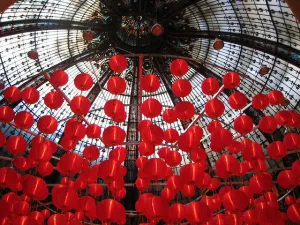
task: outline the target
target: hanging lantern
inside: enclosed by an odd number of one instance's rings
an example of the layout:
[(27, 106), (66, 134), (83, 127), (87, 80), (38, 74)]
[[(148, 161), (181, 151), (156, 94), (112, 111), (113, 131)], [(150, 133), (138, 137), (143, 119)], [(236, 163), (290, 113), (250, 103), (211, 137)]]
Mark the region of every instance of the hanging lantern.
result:
[(170, 70), (173, 75), (176, 76), (182, 77), (183, 76), (188, 72), (188, 64), (185, 60), (181, 59), (177, 59), (173, 61), (172, 62), (170, 65)]
[(135, 183), (136, 187), (140, 190), (143, 191), (147, 190), (150, 186), (150, 181), (147, 179), (138, 178)]
[(68, 81), (68, 74), (62, 70), (58, 70), (54, 71), (51, 75), (50, 80), (51, 84), (56, 85), (54, 86), (60, 87), (66, 85)]
[(252, 100), (252, 105), (255, 109), (259, 110), (263, 110), (267, 108), (269, 104), (269, 99), (267, 95), (262, 94), (258, 94), (254, 96)]
[(163, 113), (162, 118), (163, 116), (163, 120), (167, 123), (175, 123), (173, 122), (177, 121), (177, 114), (175, 110), (173, 109), (166, 109)]
[(117, 76), (113, 76), (108, 80), (107, 87), (108, 91), (113, 94), (118, 95), (123, 94), (125, 92), (126, 88), (126, 83), (125, 79)]
[(28, 104), (34, 104), (38, 102), (40, 97), (40, 93), (36, 90), (37, 89), (32, 87), (28, 87), (24, 89), (21, 94), (22, 96), (23, 101)]
[(237, 159), (231, 155), (227, 155), (227, 154), (218, 158), (218, 159), (216, 162), (216, 172), (218, 176), (218, 177), (226, 179), (232, 175), (235, 175), (237, 172), (239, 167), (239, 163)]
[(95, 40), (96, 34), (92, 31), (83, 31), (83, 39), (88, 42), (91, 42), (94, 38)]
[(11, 108), (7, 106), (1, 106), (0, 109), (0, 122), (5, 123), (11, 122), (14, 119), (15, 115), (14, 110)]
[(223, 41), (220, 39), (216, 38), (214, 41), (213, 46), (214, 49), (217, 50), (221, 50), (224, 46), (224, 41)]
[(160, 36), (164, 33), (164, 29), (163, 26), (157, 23), (156, 24), (155, 23), (151, 29), (151, 33), (155, 36)]
[(45, 104), (48, 108), (56, 110), (60, 108), (62, 105), (64, 101), (64, 100), (61, 94), (57, 92), (50, 92), (46, 94), (44, 98), (44, 102)]
[(225, 111), (225, 107), (223, 103), (220, 100), (216, 99), (211, 99), (213, 100), (209, 100), (205, 105), (205, 111), (208, 116), (213, 119), (220, 117), (224, 112)]
[(149, 156), (153, 154), (155, 150), (155, 146), (153, 144), (144, 142), (145, 141), (141, 141), (138, 147), (138, 149), (141, 155), (144, 156)]
[(164, 140), (169, 143), (173, 143), (177, 141), (179, 137), (178, 131), (172, 128), (167, 129), (164, 133)]
[(141, 82), (141, 86), (142, 90), (147, 91), (145, 92), (153, 93), (157, 91), (159, 89), (160, 85), (160, 81), (158, 77), (156, 75), (152, 74), (148, 74), (148, 75), (143, 76)]
[(265, 133), (269, 133), (270, 134), (276, 131), (277, 127), (277, 123), (276, 119), (272, 116), (264, 116), (261, 120), (260, 118), (259, 124), (258, 126), (261, 131)]
[(99, 202), (96, 209), (97, 211), (97, 218), (104, 223), (107, 222), (113, 222), (118, 223), (118, 221), (122, 220), (126, 215), (124, 206), (115, 200), (110, 199), (106, 199)]
[(93, 87), (93, 81), (92, 77), (88, 74), (84, 73), (81, 74), (77, 75), (74, 80), (75, 87), (78, 89), (82, 91), (86, 91)]
[(172, 88), (173, 93), (178, 97), (186, 97), (190, 94), (192, 90), (192, 86), (190, 82), (188, 80), (182, 79), (178, 79), (173, 83)]
[(97, 124), (89, 124), (86, 130), (86, 134), (88, 138), (96, 139), (100, 137), (101, 131), (100, 125), (99, 127)]
[(232, 89), (236, 88), (240, 83), (240, 75), (238, 73), (234, 72), (229, 72), (225, 74), (222, 81), (225, 88)]
[(161, 113), (162, 109), (162, 105), (158, 100), (151, 98), (149, 98), (142, 103), (141, 108), (141, 113), (145, 116), (149, 118), (153, 118), (159, 116)]
[(70, 103), (70, 107), (73, 113), (80, 115), (83, 115), (88, 113), (90, 109), (91, 105), (91, 104), (87, 97), (83, 96), (75, 96), (71, 101)]
[(23, 137), (19, 136), (12, 136), (7, 140), (6, 144), (6, 148), (8, 152), (15, 155), (20, 154), (22, 154), (26, 151), (27, 147), (27, 143), (25, 139)]
[(27, 129), (31, 128), (34, 123), (34, 119), (31, 113), (26, 111), (22, 111), (17, 113), (14, 119), (14, 121), (17, 127), (23, 129)]
[(151, 126), (147, 126), (143, 131), (141, 136), (142, 136), (143, 141), (144, 141), (149, 144), (155, 145), (159, 145), (163, 142), (164, 134), (163, 130), (158, 126), (156, 125), (149, 125)]
[(201, 202), (192, 202), (186, 206), (185, 214), (186, 218), (187, 221), (192, 224), (194, 223), (198, 223), (200, 224), (205, 223), (210, 219), (211, 215), (211, 211), (209, 207), (203, 203)]
[(177, 151), (171, 151), (167, 153), (166, 156), (165, 160), (166, 164), (170, 166), (170, 167), (174, 167), (179, 165), (181, 163), (182, 159), (182, 158), (181, 154)]
[(152, 158), (148, 160), (147, 160), (143, 168), (147, 174), (148, 174), (152, 181), (153, 180), (158, 180), (163, 178), (167, 171), (167, 167), (165, 162), (161, 159), (157, 158)]
[(47, 134), (51, 134), (55, 132), (57, 129), (58, 125), (58, 121), (53, 117), (49, 115), (45, 115), (47, 116), (43, 116), (38, 120), (37, 125), (38, 128), (40, 132)]
[(202, 82), (201, 87), (201, 89), (204, 94), (209, 95), (213, 95), (217, 93), (220, 87), (219, 83), (218, 83), (217, 79), (213, 78), (207, 78)]
[(268, 66), (264, 65), (262, 65), (259, 70), (258, 73), (258, 74), (262, 76), (266, 75), (270, 72), (270, 68)]
[(193, 104), (191, 102), (187, 101), (182, 101), (178, 103), (177, 103), (175, 107), (175, 111), (179, 120), (186, 121), (190, 120), (194, 115), (195, 113), (195, 108)]
[(0, 13), (4, 13), (8, 8), (17, 2), (17, 0), (8, 0), (1, 2), (0, 7)]
[(9, 102), (15, 102), (19, 101), (21, 97), (21, 93), (20, 89), (14, 86), (9, 86), (11, 87), (6, 88), (3, 93), (5, 99)]
[(126, 134), (124, 130), (117, 126), (110, 126), (105, 129), (103, 133), (103, 141), (105, 145), (110, 146), (114, 146), (119, 145), (123, 143), (126, 137)]
[(269, 91), (268, 98), (271, 105), (279, 105), (283, 103), (285, 98), (284, 97), (284, 96), (281, 91), (276, 90), (272, 90), (270, 93)]
[(109, 62), (109, 65), (112, 71), (113, 70), (115, 72), (120, 73), (124, 71), (128, 66), (128, 64), (127, 60), (124, 56), (120, 55), (116, 55), (112, 56)]
[(98, 159), (100, 155), (100, 151), (99, 150), (96, 146), (92, 145), (90, 146), (88, 146), (84, 148), (83, 152), (83, 156), (87, 159), (91, 161), (97, 160)]
[(28, 52), (27, 55), (30, 59), (34, 60), (38, 60), (39, 56), (38, 52), (34, 50), (32, 50)]
[(242, 135), (246, 135), (246, 134), (251, 132), (253, 128), (253, 121), (251, 117), (244, 115), (242, 115), (238, 117), (234, 120), (234, 129), (239, 133)]

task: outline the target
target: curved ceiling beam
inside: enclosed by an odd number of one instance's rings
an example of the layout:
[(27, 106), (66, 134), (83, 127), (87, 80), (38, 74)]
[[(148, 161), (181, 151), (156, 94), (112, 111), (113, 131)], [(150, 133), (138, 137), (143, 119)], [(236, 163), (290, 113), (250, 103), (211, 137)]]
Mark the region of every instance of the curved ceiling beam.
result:
[(186, 8), (198, 2), (200, 0), (184, 0), (182, 1), (178, 1), (178, 3), (174, 5), (169, 5), (170, 7), (168, 12), (167, 12), (157, 20), (160, 22), (161, 22), (165, 21), (176, 14), (181, 12), (182, 11)]
[(112, 28), (104, 24), (97, 24), (80, 22), (65, 20), (18, 20), (14, 21), (1, 22), (0, 27), (2, 30), (0, 33), (0, 38), (3, 37), (26, 32), (32, 32), (42, 30), (58, 30), (65, 29), (84, 30), (91, 29), (96, 30), (100, 32), (110, 31), (111, 29)]
[(279, 58), (294, 65), (300, 69), (300, 51), (289, 46), (269, 40), (256, 37), (239, 33), (235, 33), (215, 31), (187, 31), (185, 32), (169, 32), (167, 35), (172, 38), (176, 38), (180, 39), (185, 38), (193, 38), (214, 39), (217, 37), (221, 39), (225, 42), (233, 43), (236, 44), (258, 50), (274, 56)]

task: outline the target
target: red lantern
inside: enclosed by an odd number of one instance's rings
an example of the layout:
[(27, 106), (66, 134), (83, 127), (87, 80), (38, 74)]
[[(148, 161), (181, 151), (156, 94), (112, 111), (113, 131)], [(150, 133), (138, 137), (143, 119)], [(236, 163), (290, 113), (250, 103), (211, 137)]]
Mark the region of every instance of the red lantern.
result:
[(75, 87), (78, 89), (82, 91), (86, 91), (93, 87), (93, 81), (92, 77), (88, 74), (84, 73), (81, 74), (77, 75), (74, 80)]
[(154, 196), (147, 199), (145, 207), (146, 212), (145, 214), (147, 218), (155, 220), (158, 220), (168, 213), (168, 202), (164, 199), (162, 197)]
[(205, 111), (206, 113), (209, 117), (214, 119), (219, 117), (224, 113), (225, 107), (223, 103), (220, 100), (216, 99), (212, 99), (207, 102), (205, 106)]
[(115, 72), (120, 73), (124, 71), (128, 66), (128, 64), (127, 60), (124, 56), (120, 55), (116, 55), (112, 56), (109, 62), (109, 65), (112, 71), (113, 70)]
[(184, 196), (188, 198), (190, 198), (195, 195), (196, 190), (194, 185), (189, 184), (185, 184), (182, 189), (181, 191)]
[(27, 171), (25, 170), (29, 169), (29, 164), (28, 166), (27, 161), (25, 157), (21, 156), (18, 156), (14, 158), (13, 161), (14, 166), (18, 169), (22, 171)]
[(225, 209), (231, 212), (240, 212), (244, 210), (248, 207), (249, 201), (248, 197), (247, 196), (243, 191), (237, 190), (231, 190), (225, 194), (222, 200), (223, 205)]
[[(222, 129), (216, 129), (213, 133), (212, 131), (211, 138), (211, 146), (213, 151), (219, 152), (230, 145), (232, 142), (232, 135), (230, 131), (226, 129), (220, 128)], [(217, 144), (215, 147), (214, 144)]]
[(164, 133), (164, 140), (169, 143), (173, 143), (177, 141), (179, 137), (178, 131), (172, 128), (167, 129)]
[(231, 107), (232, 108), (236, 110), (240, 110), (244, 108), (245, 107), (246, 107), (248, 99), (247, 99), (246, 95), (242, 94), (244, 93), (238, 92), (234, 92), (234, 93), (230, 95), (229, 100), (228, 102)]
[(86, 132), (86, 128), (85, 127), (81, 122), (74, 120), (70, 120), (66, 122), (66, 124), (64, 132), (64, 137), (76, 140), (82, 140), (85, 136)]
[(54, 205), (59, 209), (63, 211), (68, 211), (72, 209), (74, 209), (78, 207), (78, 195), (75, 189), (76, 188), (71, 188), (61, 185), (56, 185), (56, 186), (52, 188), (52, 200)]
[(290, 124), (292, 116), (290, 112), (286, 110), (282, 110), (282, 111), (277, 112), (275, 116), (276, 122), (277, 120), (278, 125), (283, 126), (288, 126)]
[(237, 154), (241, 151), (242, 147), (242, 144), (240, 142), (233, 140), (227, 147), (228, 151), (233, 154)]
[(201, 179), (197, 179), (195, 182), (195, 186), (202, 189), (207, 189), (210, 184), (211, 180), (211, 178), (209, 174), (207, 173), (203, 173), (201, 174), (200, 172), (200, 175)]
[(153, 118), (158, 116), (160, 115), (162, 110), (162, 106), (160, 102), (158, 100), (151, 98), (149, 98), (142, 103), (141, 108), (141, 113), (145, 116), (149, 118)]
[(170, 201), (175, 198), (176, 194), (176, 192), (172, 189), (168, 188), (164, 188), (161, 192), (161, 197), (166, 200), (169, 201)]
[(119, 201), (125, 197), (126, 195), (126, 189), (124, 188), (122, 188), (113, 193), (113, 196)]
[(45, 162), (50, 160), (52, 156), (52, 151), (51, 146), (44, 142), (39, 145), (34, 146), (31, 148), (30, 155), (33, 159), (34, 160), (39, 163), (40, 162)]
[(138, 128), (139, 132), (142, 133), (145, 127), (146, 128), (148, 126), (152, 125), (153, 124), (151, 120), (143, 120), (139, 123)]
[(50, 92), (46, 94), (44, 98), (44, 102), (47, 107), (51, 109), (57, 110), (58, 109), (61, 107), (64, 101), (63, 97), (60, 93), (56, 92)]
[(48, 225), (66, 225), (67, 223), (67, 219), (65, 215), (61, 214), (54, 214), (50, 216), (47, 222)]
[(38, 90), (37, 92), (36, 88), (30, 87), (26, 87), (22, 92), (21, 94), (22, 96), (23, 101), (28, 104), (34, 104), (38, 102), (40, 96)]
[(11, 87), (6, 88), (3, 93), (5, 99), (9, 102), (15, 102), (19, 101), (21, 97), (21, 93), (20, 89), (14, 86), (9, 86)]
[(69, 153), (62, 155), (59, 162), (58, 163), (57, 167), (60, 168), (60, 172), (67, 175), (79, 173), (81, 171), (83, 164), (82, 158), (77, 154), (73, 153)]
[(63, 137), (61, 140), (61, 144), (64, 150), (67, 151), (71, 150), (75, 148), (77, 144), (77, 140), (72, 139), (67, 137)]
[(174, 203), (176, 204), (172, 204), (169, 208), (168, 214), (172, 222), (179, 223), (185, 218), (185, 206), (179, 203)]
[(163, 26), (157, 23), (155, 24), (154, 24), (151, 30), (151, 33), (155, 36), (160, 36), (164, 33), (164, 29)]
[(288, 151), (283, 142), (277, 141), (275, 141), (268, 145), (267, 149), (269, 157), (275, 160), (279, 160), (286, 156)]
[(190, 156), (192, 161), (196, 163), (204, 162), (206, 159), (207, 155), (204, 149), (200, 148), (195, 148), (191, 150)]
[(258, 220), (256, 211), (254, 210), (248, 209), (250, 210), (248, 210), (243, 213), (243, 221), (249, 224), (257, 224)]
[(6, 148), (8, 152), (14, 155), (23, 154), (27, 148), (27, 143), (25, 139), (23, 137), (19, 136), (12, 136), (7, 140), (6, 144)]
[(0, 187), (3, 188), (1, 187), (12, 189), (12, 190), (15, 189), (16, 185), (18, 182), (20, 178), (19, 179), (19, 175), (14, 169), (6, 167), (1, 167), (0, 170)]
[(247, 146), (242, 149), (242, 155), (244, 159), (249, 161), (254, 160), (259, 160), (257, 159), (265, 160), (265, 155), (263, 153), (262, 146), (255, 142), (250, 142)]
[(238, 73), (234, 72), (229, 72), (225, 74), (222, 81), (225, 88), (233, 89), (237, 87), (240, 83), (240, 75)]
[(258, 94), (254, 96), (252, 100), (252, 105), (255, 109), (259, 110), (263, 110), (267, 108), (269, 104), (269, 100), (267, 95), (262, 94)]
[(216, 120), (214, 120), (210, 122), (207, 126), (207, 130), (211, 133), (212, 133), (217, 130), (220, 130), (222, 128), (222, 124), (218, 121)]
[(94, 38), (95, 40), (96, 35), (95, 32), (87, 30), (85, 31), (83, 31), (83, 39), (88, 42), (91, 42)]
[(41, 212), (37, 211), (31, 211), (28, 216), (30, 216), (28, 217), (37, 223), (37, 225), (42, 225), (44, 221), (45, 217), (44, 216)]
[(110, 199), (106, 199), (99, 202), (96, 209), (97, 211), (97, 217), (100, 221), (104, 222), (108, 222), (108, 223), (112, 222), (116, 222), (116, 223), (125, 217), (125, 210), (124, 206), (115, 200)]
[(265, 116), (259, 121), (259, 125), (258, 125), (260, 130), (265, 133), (270, 133), (270, 134), (274, 132), (277, 128), (277, 124), (276, 119), (272, 116)]
[(290, 206), (289, 207), (287, 211), (287, 215), (290, 220), (296, 223), (300, 223), (300, 203), (296, 203), (298, 204), (294, 204)]
[(27, 129), (31, 128), (34, 123), (34, 119), (31, 113), (26, 111), (20, 111), (22, 112), (18, 112), (15, 117), (14, 121), (17, 127), (23, 129)]
[(165, 162), (161, 159), (157, 158), (152, 158), (148, 160), (147, 160), (143, 168), (145, 171), (149, 176), (152, 180), (157, 180), (162, 179), (165, 175), (167, 171), (167, 167)]
[(147, 179), (138, 178), (135, 183), (136, 187), (140, 190), (143, 191), (147, 190), (150, 186), (150, 181)]
[(117, 161), (121, 163), (124, 162), (127, 156), (127, 149), (123, 147), (118, 147), (116, 148), (111, 151), (110, 151), (109, 155), (109, 159), (112, 159)]
[(296, 200), (293, 196), (289, 195), (286, 197), (285, 198), (285, 204), (289, 206), (292, 205), (296, 203)]
[(99, 127), (97, 124), (89, 124), (86, 131), (86, 134), (88, 138), (96, 139), (100, 137), (101, 131), (100, 125)]
[(91, 104), (87, 97), (83, 96), (75, 96), (71, 101), (70, 103), (70, 107), (73, 113), (80, 115), (83, 115), (88, 113), (90, 109), (91, 105)]
[(3, 106), (1, 107), (0, 108), (0, 122), (5, 123), (11, 122), (14, 118), (15, 117), (15, 113), (14, 113), (13, 109), (7, 106)]
[(150, 125), (145, 128), (142, 133), (142, 137), (143, 141), (144, 141), (149, 144), (155, 145), (159, 145), (163, 142), (164, 134), (163, 130), (158, 126), (156, 125)]
[(34, 50), (32, 50), (28, 52), (27, 55), (30, 59), (34, 60), (38, 60), (39, 56), (38, 52)]
[(145, 157), (140, 157), (139, 158), (138, 157), (136, 161), (136, 165), (138, 168), (142, 168), (145, 164), (148, 159)]
[(173, 109), (166, 109), (163, 113), (162, 118), (163, 116), (163, 120), (167, 123), (172, 123), (176, 121), (177, 121), (177, 114), (175, 110)]
[(251, 132), (253, 128), (253, 121), (251, 117), (244, 115), (242, 115), (238, 117), (234, 120), (234, 129), (239, 133), (243, 135), (247, 135), (246, 134)]
[(57, 70), (53, 72), (50, 78), (50, 80), (51, 84), (52, 84), (57, 87), (63, 86), (67, 84), (68, 80), (68, 74), (62, 70)]
[(50, 176), (48, 175), (52, 174), (53, 170), (53, 165), (49, 162), (43, 162), (39, 164), (37, 168), (38, 173), (42, 175), (43, 176)]
[(299, 135), (295, 133), (290, 133), (286, 135), (285, 136), (283, 140), (283, 142), (287, 149), (292, 150), (294, 150), (300, 148), (300, 135)]
[(299, 185), (299, 178), (295, 172), (291, 170), (283, 170), (278, 174), (277, 179), (279, 186), (285, 189), (292, 189)]
[(41, 178), (29, 175), (23, 182), (22, 186), (22, 190), (24, 194), (30, 197), (35, 200), (42, 201), (40, 200), (45, 200), (48, 196), (48, 189), (45, 181), (42, 179)]
[(178, 97), (184, 97), (188, 96), (191, 92), (192, 91), (192, 87), (191, 83), (187, 80), (183, 79), (178, 79), (180, 80), (177, 80), (173, 83), (172, 88), (173, 93)]
[(297, 174), (298, 174), (299, 177), (300, 173), (300, 160), (297, 160), (293, 162), (292, 166), (292, 170)]
[(170, 151), (170, 152), (166, 154), (166, 156), (165, 160), (166, 164), (170, 166), (170, 167), (174, 167), (179, 165), (181, 163), (182, 159), (182, 158), (181, 154), (177, 151)]
[(91, 184), (89, 187), (89, 194), (93, 196), (93, 197), (97, 197), (102, 195), (103, 191), (103, 187), (99, 184)]
[(259, 194), (266, 192), (272, 189), (273, 186), (272, 177), (269, 173), (263, 172), (265, 173), (260, 173), (254, 176), (250, 179), (250, 186), (254, 192), (254, 193)]
[(209, 207), (203, 203), (201, 202), (192, 202), (186, 206), (185, 213), (186, 219), (189, 223), (193, 224), (194, 223), (200, 223), (198, 224), (206, 223), (211, 217), (211, 211)]
[(125, 79), (117, 76), (113, 76), (108, 80), (107, 87), (108, 91), (113, 94), (118, 95), (123, 94), (125, 92), (126, 88), (126, 83)]
[(30, 205), (25, 201), (18, 201), (14, 204), (13, 211), (13, 212), (19, 216), (27, 216), (29, 212)]
[(181, 176), (173, 175), (174, 176), (170, 176), (167, 180), (167, 187), (175, 191), (176, 192), (178, 192), (182, 190), (184, 186), (183, 181), (181, 178)]
[(158, 77), (156, 75), (152, 74), (150, 74), (143, 76), (143, 77), (141, 81), (141, 86), (142, 90), (143, 90), (150, 93), (156, 92), (159, 89), (160, 85), (160, 81)]
[(178, 119), (183, 121), (187, 121), (191, 119), (194, 115), (195, 113), (195, 109), (194, 105), (190, 102), (186, 101), (183, 101), (176, 104), (175, 109)]
[(97, 160), (98, 159), (100, 155), (100, 151), (99, 150), (96, 146), (92, 145), (90, 146), (88, 146), (84, 148), (83, 152), (83, 156), (87, 159), (91, 161)]
[(141, 194), (138, 200), (135, 205), (135, 209), (136, 207), (137, 212), (139, 212), (143, 214), (145, 213), (145, 209), (146, 203), (148, 200), (149, 199), (154, 196), (153, 194), (149, 193), (144, 193), (146, 194)]
[(119, 175), (120, 169), (120, 163), (117, 161), (109, 159), (101, 162), (98, 168), (98, 176), (104, 180), (115, 180), (116, 178), (120, 178), (120, 173)]
[(123, 143), (126, 137), (126, 134), (124, 130), (117, 126), (110, 126), (105, 129), (103, 133), (103, 141), (105, 145), (110, 146), (114, 146), (119, 145)]
[(200, 164), (191, 163), (185, 165), (180, 168), (180, 175), (183, 182), (183, 183), (188, 184), (196, 184), (194, 183), (198, 180), (201, 180), (204, 176), (204, 170)]
[(216, 172), (218, 176), (218, 177), (225, 178), (225, 179), (232, 175), (236, 174), (238, 170), (239, 166), (239, 163), (237, 159), (231, 155), (224, 155), (220, 157), (219, 157), (217, 161), (216, 162)]
[(144, 156), (149, 156), (153, 154), (155, 150), (155, 146), (153, 144), (144, 142), (145, 141), (141, 141), (138, 147), (138, 149), (141, 155)]
[(196, 135), (195, 135), (191, 132), (188, 132), (181, 134), (179, 138), (178, 139), (178, 146), (182, 151), (189, 152), (193, 149), (199, 146), (200, 139), (198, 139)]
[(208, 187), (208, 189), (213, 191), (217, 189), (220, 185), (220, 183), (219, 179), (216, 178), (212, 178), (210, 181), (210, 183)]
[(177, 59), (173, 61), (170, 65), (170, 69), (171, 73), (175, 76), (180, 76), (180, 77), (185, 75), (188, 71), (188, 64), (185, 60), (181, 59)]
[(47, 134), (51, 134), (55, 132), (57, 130), (58, 124), (57, 120), (53, 117), (49, 115), (45, 115), (47, 116), (42, 116), (39, 120), (38, 119), (37, 126), (40, 132)]
[(201, 89), (204, 94), (209, 95), (213, 95), (217, 93), (220, 87), (219, 83), (218, 83), (217, 79), (213, 78), (207, 78), (202, 82), (201, 87)]
[(276, 90), (272, 90), (270, 93), (269, 91), (268, 98), (271, 105), (278, 105), (282, 104), (284, 100), (284, 96), (281, 91)]

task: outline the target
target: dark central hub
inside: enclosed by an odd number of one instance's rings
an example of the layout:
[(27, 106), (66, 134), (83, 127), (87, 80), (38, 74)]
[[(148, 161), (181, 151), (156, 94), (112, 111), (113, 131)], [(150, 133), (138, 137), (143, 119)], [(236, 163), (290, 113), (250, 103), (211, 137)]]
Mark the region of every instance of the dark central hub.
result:
[(122, 16), (119, 30), (117, 32), (118, 37), (124, 42), (132, 46), (146, 46), (150, 44), (151, 32), (152, 28), (155, 23), (154, 20), (148, 17), (144, 16), (132, 16), (128, 15), (130, 16)]

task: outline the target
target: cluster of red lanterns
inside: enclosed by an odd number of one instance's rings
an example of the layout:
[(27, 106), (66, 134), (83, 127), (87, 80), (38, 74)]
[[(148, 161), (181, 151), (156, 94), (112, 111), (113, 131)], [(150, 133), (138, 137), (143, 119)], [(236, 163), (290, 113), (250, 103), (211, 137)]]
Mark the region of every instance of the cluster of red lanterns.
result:
[[(172, 108), (163, 106), (155, 97), (160, 88), (160, 78), (153, 74), (144, 75), (140, 81), (142, 91), (147, 92), (149, 97), (140, 103), (140, 110), (144, 118), (138, 123), (138, 130), (141, 138), (138, 147), (140, 156), (136, 161), (138, 176), (135, 185), (142, 192), (136, 204), (136, 211), (146, 217), (151, 225), (161, 220), (168, 224), (178, 224), (185, 220), (191, 224), (214, 225), (218, 224), (235, 225), (243, 224), (282, 225), (288, 219), (300, 224), (300, 200), (290, 195), (285, 198), (285, 203), (289, 209), (283, 213), (279, 209), (272, 176), (267, 170), (266, 155), (261, 145), (247, 138), (247, 134), (258, 128), (262, 133), (273, 134), (280, 125), (292, 128), (300, 128), (300, 114), (294, 111), (280, 110), (273, 116), (269, 115), (262, 117), (256, 128), (251, 117), (242, 114), (234, 119), (233, 128), (239, 135), (237, 139), (229, 128), (224, 128), (218, 120), (224, 113), (226, 105), (217, 97), (224, 88), (233, 90), (227, 101), (232, 110), (243, 110), (250, 102), (244, 94), (235, 90), (240, 83), (240, 75), (235, 72), (229, 72), (224, 75), (221, 86), (215, 78), (208, 78), (203, 81), (201, 87), (194, 87), (184, 76), (189, 70), (187, 62), (181, 59), (175, 59), (170, 66), (170, 71), (176, 78), (172, 85), (173, 94), (182, 100)], [(51, 115), (44, 115), (36, 120), (36, 125), (40, 133), (29, 142), (21, 135), (11, 136), (7, 139), (5, 134), (0, 131), (0, 147), (4, 146), (9, 154), (13, 155), (12, 167), (0, 167), (0, 188), (10, 190), (0, 199), (0, 225), (41, 225), (47, 220), (47, 225), (79, 225), (89, 221), (99, 220), (103, 223), (126, 224), (126, 210), (119, 201), (126, 196), (124, 177), (127, 171), (123, 164), (127, 157), (127, 149), (122, 146), (126, 138), (126, 132), (117, 124), (125, 121), (127, 116), (124, 103), (118, 99), (118, 95), (124, 94), (126, 90), (126, 81), (119, 74), (126, 70), (128, 63), (125, 57), (118, 55), (111, 57), (109, 66), (116, 74), (108, 80), (107, 89), (115, 98), (107, 101), (104, 106), (104, 113), (115, 123), (104, 129), (97, 124), (86, 123), (85, 116), (90, 111), (91, 103), (84, 95), (76, 96), (70, 100), (59, 90), (70, 81), (67, 73), (58, 69), (48, 77), (55, 90), (46, 94), (43, 101), (50, 110), (57, 110), (67, 101), (72, 112), (78, 116), (64, 122), (64, 132), (60, 144), (47, 139), (47, 135), (57, 132), (59, 122)], [(161, 116), (164, 122), (171, 124), (179, 120), (188, 121), (197, 116), (194, 104), (187, 100), (189, 95), (195, 88), (200, 88), (203, 93), (211, 97), (204, 107), (203, 113), (212, 119), (206, 128), (210, 135), (210, 150), (220, 155), (213, 168), (209, 168), (207, 161), (207, 150), (200, 144), (204, 136), (204, 130), (194, 123), (182, 133), (173, 128), (163, 129), (151, 119)], [(300, 149), (300, 134), (290, 132), (285, 135), (283, 140), (270, 143), (266, 149), (268, 157), (275, 160), (280, 160), (292, 151)], [(0, 111), (0, 122), (10, 124), (28, 133), (35, 123), (34, 115), (28, 111), (15, 112), (10, 106), (1, 106)], [(28, 87), (21, 90), (17, 87), (11, 86), (4, 90), (4, 98), (8, 103), (22, 101), (26, 104), (34, 104), (40, 101), (40, 93), (36, 88)], [(277, 177), (278, 186), (284, 189), (295, 189), (300, 183), (300, 160), (293, 162), (292, 169), (280, 171)], [(270, 106), (278, 106), (284, 103), (284, 95), (279, 91), (273, 90), (266, 94), (259, 94), (253, 97), (251, 104), (256, 110), (263, 110)], [(52, 174), (55, 169), (63, 176), (59, 184), (55, 184), (51, 190), (51, 199), (59, 214), (47, 209), (39, 210), (32, 207), (50, 196), (49, 188), (43, 178)], [(106, 147), (112, 147), (108, 159), (95, 164), (100, 155), (100, 149), (95, 145), (84, 146), (81, 153), (75, 153), (76, 145), (85, 138), (100, 139)], [(81, 73), (74, 80), (75, 87), (82, 92), (91, 90), (95, 82), (89, 74)], [(204, 193), (210, 191), (208, 195), (204, 194), (200, 199), (185, 205), (178, 203), (170, 204), (179, 193), (188, 198), (194, 197), (198, 188)], [(242, 177), (247, 173), (252, 173), (249, 184), (236, 188), (228, 182), (222, 183), (233, 176)], [(159, 196), (146, 192), (153, 183), (160, 183), (164, 186)], [(54, 167), (53, 156), (59, 148), (66, 151)], [(183, 165), (183, 152), (189, 156), (190, 163)], [(99, 197), (105, 198), (103, 194), (105, 188), (108, 192), (107, 198), (99, 201)], [(243, 160), (237, 160), (237, 153)], [(29, 171), (37, 171), (34, 175)], [(180, 170), (174, 169), (180, 165)], [(98, 183), (99, 178), (104, 182)]]

